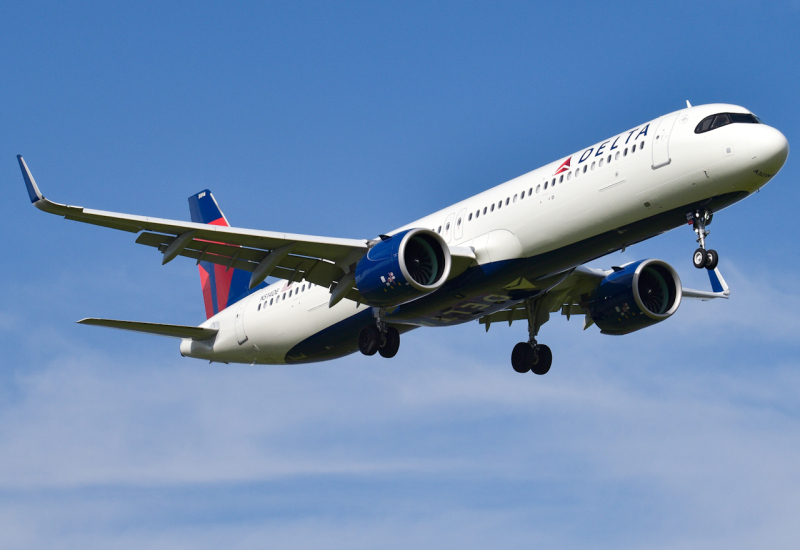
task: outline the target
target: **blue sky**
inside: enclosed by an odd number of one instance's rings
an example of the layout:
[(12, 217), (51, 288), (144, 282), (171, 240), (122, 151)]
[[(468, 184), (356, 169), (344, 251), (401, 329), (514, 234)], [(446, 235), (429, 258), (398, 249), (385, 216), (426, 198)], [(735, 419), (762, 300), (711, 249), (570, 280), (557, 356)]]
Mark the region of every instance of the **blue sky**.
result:
[[(479, 324), (412, 332), (391, 362), (357, 356), (301, 368), (210, 365), (179, 357), (176, 341), (75, 325), (84, 316), (198, 324), (204, 313), (196, 267), (180, 259), (162, 268), (158, 254), (126, 234), (61, 220), (30, 208), (14, 155), (23, 153), (45, 195), (59, 202), (176, 219), (188, 219), (187, 196), (210, 187), (234, 226), (356, 238), (371, 237), (691, 102), (742, 104), (800, 144), (800, 80), (793, 58), (800, 44), (800, 2), (739, 2), (534, 5), (530, 3), (202, 3), (5, 3), (0, 21), (0, 176), (4, 183), (0, 329), (0, 545), (4, 548), (521, 548), (717, 548), (796, 547), (800, 541), (800, 426), (798, 205), (798, 171), (793, 154), (779, 176), (759, 194), (715, 216), (710, 240), (734, 294), (724, 303), (685, 303), (671, 320), (620, 339), (557, 317), (541, 330), (556, 359), (547, 377), (519, 376), (509, 368), (510, 349), (526, 335), (523, 322), (485, 332)], [(597, 268), (653, 256), (674, 264), (687, 285), (704, 289), (708, 282), (690, 263), (694, 235), (686, 227), (594, 263)]]

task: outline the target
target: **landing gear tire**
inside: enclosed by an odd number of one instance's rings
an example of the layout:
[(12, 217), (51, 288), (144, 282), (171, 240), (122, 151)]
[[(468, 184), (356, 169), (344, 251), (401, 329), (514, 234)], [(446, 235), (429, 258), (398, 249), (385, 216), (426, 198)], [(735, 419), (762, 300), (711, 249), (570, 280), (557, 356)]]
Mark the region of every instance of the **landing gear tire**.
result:
[[(380, 333), (377, 327), (373, 325), (366, 325), (360, 330), (358, 341), (359, 349), (362, 354), (369, 356), (373, 355), (378, 351), (380, 344)], [(398, 338), (398, 345), (399, 343), (399, 336)]]
[(536, 362), (532, 364), (531, 369), (532, 372), (538, 375), (544, 375), (549, 371), (552, 363), (552, 353), (550, 349), (547, 345), (541, 344), (537, 346), (537, 355), (538, 357)]
[(532, 346), (527, 342), (521, 342), (516, 344), (512, 352), (511, 360), (513, 369), (519, 373), (525, 373), (530, 371), (534, 358), (534, 351)]
[(696, 268), (701, 269), (706, 267), (707, 257), (706, 251), (701, 248), (697, 248), (693, 255), (693, 263)]
[(383, 346), (378, 349), (378, 351), (383, 358), (391, 358), (395, 356), (398, 351), (400, 343), (400, 335), (396, 328), (392, 327), (387, 327), (384, 337), (385, 342)]
[(704, 267), (709, 270), (713, 270), (717, 267), (718, 263), (718, 253), (714, 250), (705, 250), (705, 260)]

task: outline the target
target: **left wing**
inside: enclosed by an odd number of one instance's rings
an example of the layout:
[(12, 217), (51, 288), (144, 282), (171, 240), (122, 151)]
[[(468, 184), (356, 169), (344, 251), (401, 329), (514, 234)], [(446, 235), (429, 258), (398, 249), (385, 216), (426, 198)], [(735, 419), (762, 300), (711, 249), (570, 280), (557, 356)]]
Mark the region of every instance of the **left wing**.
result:
[[(579, 266), (566, 276), (557, 284), (548, 290), (542, 297), (546, 313), (544, 323), (550, 314), (559, 311), (568, 318), (572, 315), (585, 315), (584, 329), (588, 328), (593, 323), (586, 310), (582, 305), (598, 284), (607, 276), (614, 272), (614, 270), (607, 271)], [(682, 287), (682, 297), (688, 299), (695, 299), (706, 301), (713, 299), (728, 299), (731, 291), (717, 267), (713, 270), (708, 270), (712, 291), (703, 291)], [(515, 320), (528, 320), (528, 315), (524, 302), (479, 318), (479, 323), (485, 325), (487, 331), (493, 322), (508, 322), (510, 326)]]

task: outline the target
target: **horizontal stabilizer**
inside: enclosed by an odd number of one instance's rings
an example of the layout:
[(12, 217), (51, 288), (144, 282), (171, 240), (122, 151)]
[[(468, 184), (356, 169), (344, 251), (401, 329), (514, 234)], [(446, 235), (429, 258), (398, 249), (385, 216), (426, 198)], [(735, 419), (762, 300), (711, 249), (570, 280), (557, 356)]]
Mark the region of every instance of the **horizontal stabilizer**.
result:
[(193, 340), (205, 340), (212, 337), (217, 334), (218, 329), (193, 326), (176, 325), (142, 322), (138, 322), (106, 319), (90, 318), (79, 320), (79, 324), (98, 326), (171, 337), (182, 338), (189, 338)]

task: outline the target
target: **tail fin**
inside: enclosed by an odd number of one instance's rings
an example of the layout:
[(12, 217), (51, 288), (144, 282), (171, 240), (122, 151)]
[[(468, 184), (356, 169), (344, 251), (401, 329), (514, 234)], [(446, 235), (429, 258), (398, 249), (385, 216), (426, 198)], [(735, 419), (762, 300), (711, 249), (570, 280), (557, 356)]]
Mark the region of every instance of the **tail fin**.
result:
[[(199, 265), (199, 270), (207, 319), (211, 317), (253, 292), (265, 286), (263, 283), (252, 290), (248, 289), (250, 273), (239, 269), (228, 269), (224, 266), (214, 264), (203, 260)], [(192, 222), (223, 226), (230, 226), (213, 195), (208, 189), (188, 198)]]

